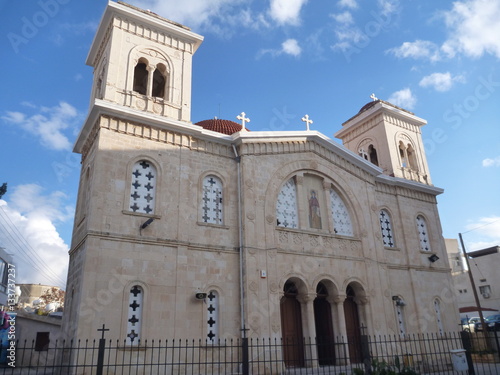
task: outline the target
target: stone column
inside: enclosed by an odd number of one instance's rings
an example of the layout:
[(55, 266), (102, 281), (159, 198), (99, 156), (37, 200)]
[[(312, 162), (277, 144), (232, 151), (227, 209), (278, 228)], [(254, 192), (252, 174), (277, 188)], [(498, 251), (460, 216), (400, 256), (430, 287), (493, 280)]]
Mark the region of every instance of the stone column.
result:
[(148, 65), (147, 68), (148, 74), (148, 78), (146, 94), (149, 98), (150, 97), (152, 96), (153, 80), (154, 72), (156, 68), (154, 65)]
[[(358, 308), (358, 312), (360, 320), (360, 327), (363, 327), (368, 328), (368, 320), (367, 311), (368, 299), (367, 297), (362, 295), (363, 296), (356, 296), (353, 301), (357, 304)], [(363, 334), (368, 334), (368, 330), (366, 329), (367, 330), (360, 332)]]
[(335, 324), (334, 328), (336, 333), (336, 352), (337, 364), (342, 365), (347, 365), (350, 363), (349, 358), (349, 350), (348, 346), (346, 325), (344, 307), (344, 302), (346, 298), (346, 294), (340, 294), (336, 296), (328, 297), (328, 301), (332, 303), (332, 318)]
[(305, 358), (307, 367), (318, 367), (319, 365), (317, 356), (316, 339), (316, 332), (314, 316), (314, 301), (316, 297), (316, 293), (309, 293), (311, 294), (297, 296), (297, 299), (301, 305), (302, 320), (304, 333), (305, 343)]

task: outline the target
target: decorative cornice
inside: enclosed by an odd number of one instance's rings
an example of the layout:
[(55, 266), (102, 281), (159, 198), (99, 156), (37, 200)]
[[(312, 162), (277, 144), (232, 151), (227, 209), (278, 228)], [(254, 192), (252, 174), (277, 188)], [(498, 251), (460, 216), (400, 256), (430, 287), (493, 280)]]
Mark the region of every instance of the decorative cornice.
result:
[(140, 9), (126, 4), (109, 1), (101, 20), (86, 61), (87, 65), (93, 66), (97, 60), (97, 56), (105, 41), (107, 30), (111, 27), (116, 27), (134, 35), (138, 35), (146, 39), (181, 50), (194, 53), (203, 41), (203, 37), (191, 31), (187, 27), (161, 17), (151, 12)]
[[(376, 177), (376, 184), (379, 191), (384, 191), (382, 190), (390, 191), (387, 187), (383, 187), (384, 184), (397, 188), (397, 193), (404, 195), (404, 191), (408, 191), (408, 194), (415, 194), (418, 192), (430, 195), (434, 197), (443, 193), (444, 191), (443, 189), (430, 185), (424, 184), (419, 182), (408, 180), (402, 178), (389, 176), (382, 174)], [(420, 197), (424, 197), (421, 194)]]
[(124, 18), (116, 17), (114, 20), (114, 26), (130, 34), (139, 36), (147, 40), (150, 40), (162, 45), (167, 46), (182, 51), (190, 53), (194, 53), (195, 44), (185, 39), (173, 36), (160, 31), (160, 29), (147, 28), (136, 24), (128, 18)]
[(369, 109), (360, 113), (359, 113), (344, 123), (342, 129), (337, 132), (334, 136), (345, 141), (356, 128), (364, 126), (366, 122), (370, 122), (372, 118), (377, 118), (380, 114), (384, 115), (383, 119), (393, 124), (408, 130), (419, 131), (415, 129), (428, 123), (423, 119), (419, 118), (412, 113), (396, 107), (382, 101), (381, 100)]

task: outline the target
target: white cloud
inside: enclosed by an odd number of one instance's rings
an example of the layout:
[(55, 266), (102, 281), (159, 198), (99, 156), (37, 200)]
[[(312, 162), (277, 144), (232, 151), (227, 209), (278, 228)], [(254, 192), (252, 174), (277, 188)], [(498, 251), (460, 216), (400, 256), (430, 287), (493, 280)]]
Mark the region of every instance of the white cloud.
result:
[(344, 12), (337, 14), (331, 14), (330, 17), (334, 19), (337, 22), (343, 25), (349, 25), (354, 23), (354, 20), (352, 15), (351, 12), (347, 11), (344, 11)]
[(377, 5), (378, 9), (377, 12), (371, 12), (368, 20), (363, 24), (359, 24), (355, 17), (355, 10), (358, 6), (356, 1), (347, 0), (338, 2), (337, 5), (348, 10), (340, 13), (330, 14), (330, 16), (336, 23), (333, 30), (336, 40), (331, 46), (332, 50), (342, 51), (348, 60), (353, 53), (358, 53), (369, 44), (374, 39), (387, 29), (392, 21), (392, 16), (398, 9), (399, 0), (378, 0)]
[(484, 159), (482, 162), (482, 166), (485, 167), (500, 167), (500, 156), (497, 157), (493, 159), (489, 158)]
[(449, 57), (454, 57), (458, 52), (473, 57), (479, 57), (486, 53), (492, 54), (500, 58), (500, 23), (500, 1), (496, 0), (467, 0), (454, 2), (452, 9), (444, 14), (445, 19), (445, 23), (448, 28), (449, 36), (448, 40), (443, 44), (442, 49)]
[(424, 77), (418, 84), (422, 87), (433, 87), (436, 91), (443, 92), (450, 90), (455, 82), (464, 82), (464, 77), (461, 75), (453, 77), (449, 72), (444, 73), (433, 73), (429, 75)]
[(500, 216), (492, 216), (479, 218), (477, 221), (469, 223), (466, 227), (467, 232), (462, 235), (466, 243), (467, 252), (479, 250), (493, 246), (500, 245)]
[(18, 112), (6, 112), (6, 115), (1, 117), (6, 121), (19, 126), (26, 131), (39, 138), (42, 145), (50, 149), (59, 150), (71, 150), (72, 144), (63, 132), (67, 129), (72, 127), (74, 121), (79, 115), (76, 109), (66, 102), (60, 102), (59, 105), (50, 108), (46, 107), (42, 107), (38, 109), (39, 113), (29, 116), (24, 113)]
[(258, 52), (257, 59), (267, 54), (271, 55), (272, 57), (276, 57), (280, 55), (285, 54), (291, 55), (296, 57), (300, 56), (302, 50), (298, 43), (296, 39), (288, 39), (281, 44), (281, 49), (263, 49)]
[(428, 59), (431, 61), (437, 61), (441, 59), (438, 46), (434, 43), (429, 41), (419, 40), (414, 41), (416, 42), (404, 42), (400, 47), (396, 47), (388, 50), (387, 52), (394, 54), (396, 57), (401, 58)]
[(282, 43), (282, 51), (287, 54), (289, 54), (293, 56), (299, 56), (301, 53), (301, 48), (298, 44), (297, 40), (293, 39), (287, 39), (286, 41)]
[(72, 220), (73, 216), (73, 207), (64, 205), (65, 195), (59, 191), (46, 195), (40, 186), (33, 184), (16, 186), (8, 195), (10, 201), (0, 200), (0, 242), (7, 252), (13, 255), (13, 259), (17, 270), (16, 279), (17, 283), (39, 283), (51, 285), (63, 286), (66, 280), (68, 264), (68, 252), (69, 248), (60, 237), (54, 223)]
[(223, 18), (226, 13), (226, 7), (230, 7), (233, 3), (239, 3), (232, 0), (196, 0), (174, 1), (152, 0), (134, 0), (129, 3), (142, 9), (148, 9), (159, 15), (168, 19), (185, 25), (191, 28), (196, 29), (204, 27), (209, 29), (214, 26), (211, 23), (214, 18)]
[(300, 24), (300, 13), (301, 9), (307, 2), (307, 0), (271, 0), (269, 12), (271, 18), (277, 22), (281, 25), (296, 25)]
[(344, 8), (355, 9), (359, 6), (358, 5), (356, 0), (339, 0), (337, 4), (339, 7)]
[(387, 16), (396, 12), (399, 4), (399, 0), (378, 0), (378, 5), (382, 14)]
[(417, 101), (416, 97), (412, 93), (410, 88), (406, 88), (395, 92), (389, 97), (388, 101), (391, 103), (404, 109), (410, 110), (415, 107)]

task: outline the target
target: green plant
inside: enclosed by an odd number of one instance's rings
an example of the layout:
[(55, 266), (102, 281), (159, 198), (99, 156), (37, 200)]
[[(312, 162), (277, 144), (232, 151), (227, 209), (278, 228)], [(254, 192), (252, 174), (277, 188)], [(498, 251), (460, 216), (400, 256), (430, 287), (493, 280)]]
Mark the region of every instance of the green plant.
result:
[[(373, 359), (371, 363), (371, 375), (420, 375), (417, 371), (412, 368), (408, 366), (402, 365), (400, 359), (396, 356), (394, 359), (394, 365), (390, 365), (384, 360)], [(352, 371), (353, 375), (365, 375), (365, 371), (357, 368)]]

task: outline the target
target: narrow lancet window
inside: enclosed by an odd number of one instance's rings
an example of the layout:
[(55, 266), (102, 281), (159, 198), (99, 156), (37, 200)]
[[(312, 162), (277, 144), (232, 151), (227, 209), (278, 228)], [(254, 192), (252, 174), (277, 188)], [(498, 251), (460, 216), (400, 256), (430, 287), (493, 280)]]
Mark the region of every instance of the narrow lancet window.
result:
[(381, 228), (381, 233), (384, 247), (394, 248), (395, 246), (394, 236), (392, 227), (391, 218), (387, 210), (381, 209), (379, 216), (379, 220)]
[(129, 300), (127, 320), (126, 345), (138, 345), (140, 338), (141, 328), (142, 322), (143, 300), (143, 290), (139, 285), (134, 285), (130, 290), (129, 296)]
[(155, 97), (164, 98), (165, 94), (165, 86), (166, 82), (165, 71), (165, 66), (162, 64), (158, 64), (153, 74), (153, 79), (152, 96)]
[(205, 223), (221, 225), (223, 224), (223, 188), (222, 181), (217, 177), (213, 175), (208, 175), (203, 180), (202, 204), (201, 207), (201, 221)]
[(145, 160), (141, 160), (135, 164), (132, 170), (130, 195), (129, 208), (131, 211), (139, 213), (154, 214), (156, 186), (156, 169), (152, 163)]
[(144, 62), (140, 62), (135, 66), (134, 73), (134, 80), (133, 91), (134, 91), (140, 94), (145, 95), (147, 94), (148, 73), (146, 64)]

